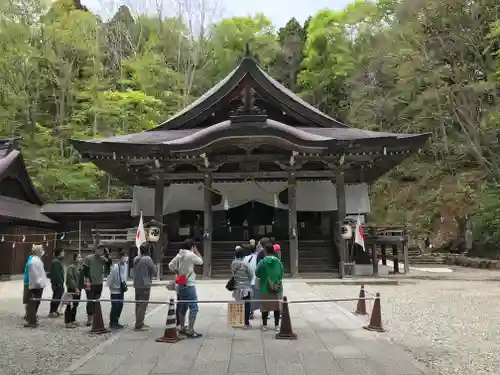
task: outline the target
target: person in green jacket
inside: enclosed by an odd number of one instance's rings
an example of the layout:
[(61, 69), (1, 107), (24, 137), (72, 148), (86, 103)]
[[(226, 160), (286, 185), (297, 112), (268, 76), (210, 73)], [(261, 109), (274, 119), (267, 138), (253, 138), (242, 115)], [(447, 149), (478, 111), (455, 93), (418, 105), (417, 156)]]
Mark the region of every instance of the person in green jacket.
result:
[(60, 250), (55, 250), (54, 257), (51, 264), (50, 273), (50, 277), (53, 294), (52, 299), (58, 301), (52, 301), (50, 304), (50, 308), (49, 317), (58, 317), (61, 315), (58, 311), (60, 304), (60, 300), (64, 292), (64, 286), (65, 274), (64, 267), (62, 261), (64, 258), (64, 252)]
[(283, 289), (282, 285), (284, 270), (282, 262), (275, 255), (275, 251), (271, 242), (265, 244), (264, 248), (265, 256), (257, 265), (255, 274), (260, 280), (260, 285), (259, 289), (260, 295), (260, 299), (264, 301), (261, 303), (262, 323), (261, 329), (264, 331), (267, 330), (267, 322), (270, 311), (274, 311), (275, 330), (279, 332), (280, 308), (280, 302)]

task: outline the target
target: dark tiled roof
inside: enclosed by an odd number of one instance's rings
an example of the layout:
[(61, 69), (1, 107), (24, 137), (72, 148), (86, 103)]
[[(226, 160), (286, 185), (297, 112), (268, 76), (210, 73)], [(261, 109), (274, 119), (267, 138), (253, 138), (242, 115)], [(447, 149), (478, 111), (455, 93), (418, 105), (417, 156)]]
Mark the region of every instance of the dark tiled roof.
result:
[[(353, 128), (323, 128), (295, 127), (272, 120), (268, 120), (262, 126), (283, 132), (306, 141), (326, 141), (332, 140), (346, 141), (383, 138), (402, 139), (412, 137), (419, 137), (423, 134), (403, 134), (371, 131)], [(230, 121), (225, 121), (206, 128), (198, 129), (176, 130), (164, 130), (152, 132), (144, 132), (85, 141), (91, 143), (101, 143), (105, 142), (116, 143), (151, 144), (159, 144), (172, 145), (188, 143), (213, 133), (224, 131), (230, 131), (232, 126)]]
[(41, 210), (40, 206), (31, 203), (16, 199), (4, 196), (0, 196), (0, 216), (14, 219), (18, 219), (42, 223), (56, 224), (56, 222), (45, 215), (41, 213)]
[(130, 213), (132, 206), (132, 200), (75, 200), (71, 201), (60, 201), (43, 205), (42, 212), (48, 215), (64, 214), (111, 213)]
[(19, 150), (13, 148), (15, 139), (0, 139), (0, 183), (5, 178), (13, 174), (17, 175), (17, 178), (23, 187), (31, 203), (39, 205), (43, 204), (43, 200), (35, 188), (32, 180), (27, 170), (22, 154)]
[(250, 77), (263, 90), (267, 92), (290, 111), (300, 113), (302, 117), (308, 118), (313, 123), (319, 126), (326, 127), (338, 127), (345, 128), (349, 126), (339, 121), (332, 118), (299, 97), (261, 69), (255, 59), (247, 55), (239, 65), (222, 80), (191, 104), (164, 122), (149, 131), (154, 132), (166, 129), (173, 129), (181, 127), (187, 122), (194, 118), (209, 115), (216, 104), (231, 94), (246, 77)]

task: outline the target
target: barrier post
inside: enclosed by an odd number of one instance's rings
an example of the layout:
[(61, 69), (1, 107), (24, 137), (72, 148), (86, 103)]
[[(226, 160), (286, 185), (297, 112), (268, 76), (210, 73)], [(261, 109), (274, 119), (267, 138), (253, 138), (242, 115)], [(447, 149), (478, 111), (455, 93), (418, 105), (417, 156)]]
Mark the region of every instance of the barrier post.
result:
[(355, 314), (360, 315), (367, 315), (366, 307), (365, 292), (364, 285), (361, 285), (361, 287), (358, 300), (356, 309)]
[(167, 315), (166, 323), (166, 327), (163, 336), (155, 340), (156, 342), (165, 343), (176, 343), (182, 340), (178, 335), (176, 325), (176, 321), (175, 304), (173, 299), (169, 299), (169, 307)]
[(93, 301), (94, 308), (94, 312), (92, 322), (92, 327), (90, 331), (91, 334), (102, 334), (111, 332), (110, 329), (106, 328), (104, 325), (104, 323), (102, 315), (102, 311), (100, 301), (95, 301), (94, 303)]
[(382, 326), (381, 308), (380, 299), (380, 293), (376, 293), (375, 299), (374, 301), (372, 313), (370, 319), (369, 325), (362, 327), (365, 329), (371, 331), (381, 332), (385, 332), (385, 331)]
[(284, 339), (295, 340), (299, 337), (294, 333), (292, 328), (287, 297), (283, 297), (282, 308), (282, 319), (280, 327), (280, 333), (276, 334), (275, 339)]

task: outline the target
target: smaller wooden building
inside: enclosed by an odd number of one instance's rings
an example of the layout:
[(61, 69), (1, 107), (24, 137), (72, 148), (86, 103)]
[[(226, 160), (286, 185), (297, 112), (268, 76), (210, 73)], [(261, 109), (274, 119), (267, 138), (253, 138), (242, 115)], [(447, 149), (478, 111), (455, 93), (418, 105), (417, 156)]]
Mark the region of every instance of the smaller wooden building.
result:
[(16, 139), (0, 139), (0, 278), (10, 278), (11, 275), (23, 273), (26, 260), (31, 252), (31, 248), (34, 243), (44, 244), (46, 251), (45, 262), (50, 261), (55, 240), (55, 229), (58, 223), (41, 212), (42, 200), (35, 188), (26, 168), (21, 152), (15, 148)]
[[(100, 231), (100, 245), (105, 245), (116, 252), (120, 250), (129, 251), (135, 243), (135, 228), (138, 221), (130, 215), (132, 200), (70, 200), (68, 201), (61, 201), (45, 204), (42, 208), (42, 212), (46, 215), (59, 222), (57, 247), (65, 251), (67, 257), (71, 257), (73, 253), (78, 252), (87, 253), (92, 251), (94, 238), (93, 231)], [(131, 238), (127, 234), (127, 228), (133, 233)]]

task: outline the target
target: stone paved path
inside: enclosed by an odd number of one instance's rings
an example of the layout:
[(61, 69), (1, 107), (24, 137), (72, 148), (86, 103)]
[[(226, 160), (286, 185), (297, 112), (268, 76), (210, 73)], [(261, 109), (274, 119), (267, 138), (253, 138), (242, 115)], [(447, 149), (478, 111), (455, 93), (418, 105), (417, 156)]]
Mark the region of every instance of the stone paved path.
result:
[[(94, 351), (72, 365), (59, 375), (206, 375), (255, 375), (259, 374), (276, 375), (427, 375), (432, 373), (401, 348), (391, 344), (379, 334), (364, 330), (362, 321), (335, 303), (318, 303), (313, 304), (295, 304), (290, 307), (293, 328), (298, 337), (297, 341), (275, 340), (273, 331), (261, 332), (257, 318), (253, 323), (254, 327), (250, 330), (232, 329), (227, 326), (226, 306), (205, 304), (201, 305), (196, 329), (204, 334), (203, 339), (187, 339), (175, 344), (156, 343), (155, 339), (163, 335), (167, 308), (156, 309), (146, 320), (152, 329), (148, 332), (135, 332), (127, 329), (113, 336)], [(290, 300), (323, 299), (310, 286), (302, 282), (290, 282), (286, 284), (285, 294)], [(230, 295), (222, 285), (203, 283), (198, 289), (199, 299), (229, 299)], [(165, 290), (166, 299), (172, 293)]]

